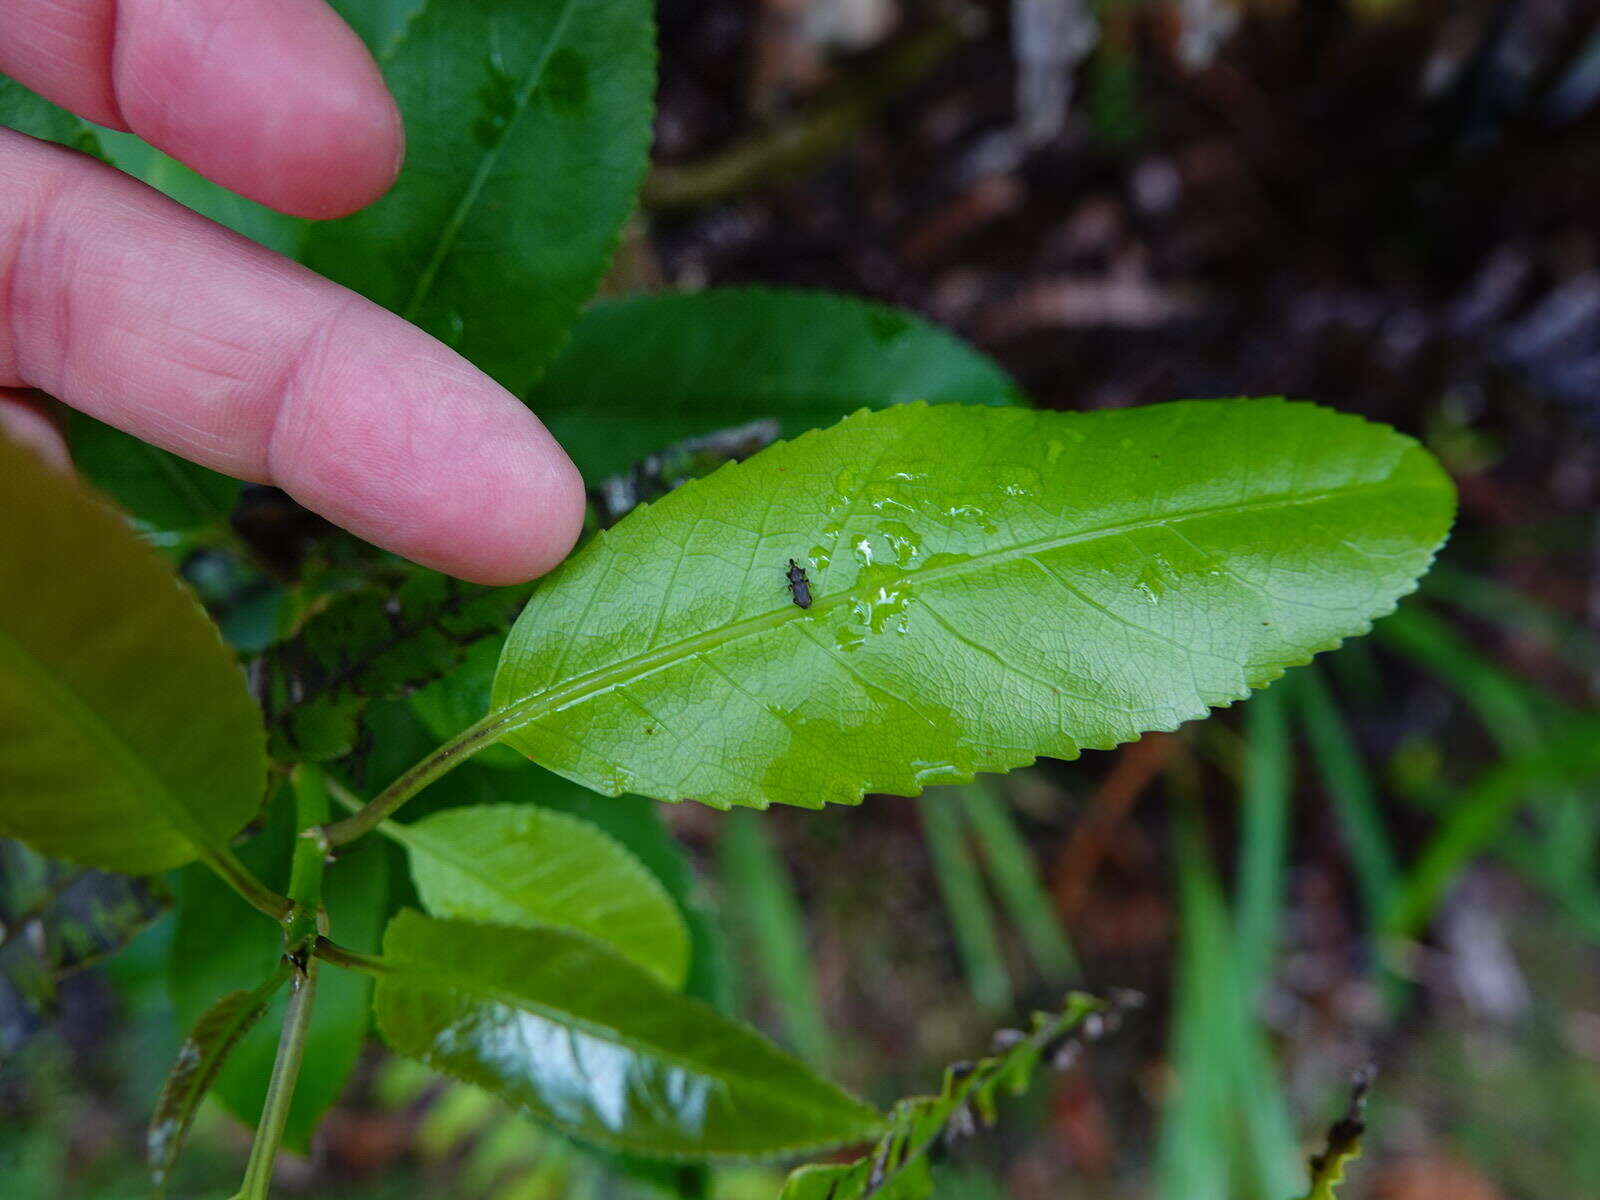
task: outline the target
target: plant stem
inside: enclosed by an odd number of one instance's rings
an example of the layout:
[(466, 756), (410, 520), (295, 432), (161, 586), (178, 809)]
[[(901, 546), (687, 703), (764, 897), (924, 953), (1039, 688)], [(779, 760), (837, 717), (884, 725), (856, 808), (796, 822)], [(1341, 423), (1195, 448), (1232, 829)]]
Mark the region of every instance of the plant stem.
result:
[[(290, 972), (291, 990), (271, 1079), (241, 1188), (235, 1200), (266, 1200), (304, 1053), (314, 1002), (318, 963), (309, 952), (326, 926), (321, 900), (325, 855), (314, 840), (302, 838), (295, 846), (289, 891), (281, 921), (284, 938), (283, 963)], [(303, 763), (292, 774), (297, 829), (310, 830), (328, 818), (328, 796), (321, 768)]]
[(278, 1050), (263, 1109), (241, 1187), (234, 1200), (267, 1200), (277, 1153), (281, 1142), (305, 1048), (313, 1008), (318, 961), (312, 957), (303, 965), (292, 961), (291, 989)]
[(391, 970), (390, 965), (381, 957), (364, 954), (342, 946), (323, 936), (319, 936), (311, 949), (316, 957), (341, 967), (380, 977)]
[(328, 848), (345, 844), (368, 833), (424, 787), (497, 740), (505, 719), (503, 713), (493, 712), (439, 747), (404, 773), (351, 817), (319, 827), (320, 841)]
[(221, 848), (204, 852), (201, 859), (244, 899), (257, 909), (281, 923), (289, 917), (293, 907), (290, 900), (268, 888), (250, 872), (229, 848)]

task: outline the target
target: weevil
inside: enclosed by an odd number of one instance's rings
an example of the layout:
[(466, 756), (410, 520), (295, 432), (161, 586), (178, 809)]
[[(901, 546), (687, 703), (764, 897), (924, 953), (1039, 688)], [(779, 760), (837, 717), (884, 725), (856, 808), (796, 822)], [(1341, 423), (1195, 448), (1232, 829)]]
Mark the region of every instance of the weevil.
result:
[(800, 567), (792, 557), (788, 562), (787, 579), (794, 604), (803, 609), (811, 608), (812, 600), (809, 581), (805, 569)]

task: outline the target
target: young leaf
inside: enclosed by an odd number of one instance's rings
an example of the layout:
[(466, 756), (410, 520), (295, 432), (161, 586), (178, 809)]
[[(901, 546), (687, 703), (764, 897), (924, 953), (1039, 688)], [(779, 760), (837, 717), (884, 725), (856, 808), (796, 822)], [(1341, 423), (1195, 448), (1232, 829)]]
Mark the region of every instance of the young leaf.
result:
[(651, 127), (654, 63), (652, 4), (642, 0), (433, 0), (406, 26), (382, 64), (407, 126), (406, 163), (388, 196), (358, 214), (311, 229), (304, 260), (316, 270), (371, 297), (440, 338), (516, 392), (523, 392), (549, 360), (602, 275), (645, 170)]
[[(856, 803), (865, 792), (903, 794), (1025, 764), (1042, 753), (1066, 759), (1200, 716), (1369, 627), (1424, 571), (1451, 523), (1454, 490), (1435, 460), (1411, 439), (1353, 417), (1282, 401), (1192, 402), (1086, 415), (993, 408), (908, 405), (857, 415), (688, 484), (597, 537), (540, 585), (505, 643), (487, 729), (538, 762), (596, 790), (729, 805)], [(809, 572), (810, 607), (792, 602), (787, 563)]]
[[(1078, 1048), (1070, 1041), (1088, 1018), (1105, 1010), (1107, 1005), (1083, 994), (1072, 994), (1061, 1013), (1034, 1012), (1030, 1032), (1007, 1031), (1008, 1037), (996, 1037), (997, 1049), (992, 1056), (946, 1069), (940, 1094), (902, 1099), (890, 1112), (888, 1127), (868, 1154), (851, 1162), (800, 1167), (790, 1174), (778, 1200), (863, 1200), (868, 1196), (886, 1200), (922, 1200), (933, 1195), (930, 1154), (954, 1136), (971, 1133), (978, 1119), (991, 1126), (995, 1121), (1000, 1094), (1020, 1095), (1027, 1089), (1040, 1062), (1062, 1053), (1069, 1057)], [(1107, 1024), (1103, 1016), (1096, 1028), (1103, 1031)]]
[(500, 804), (448, 809), (406, 826), (393, 821), (382, 828), (407, 848), (418, 895), (430, 915), (527, 928), (556, 927), (586, 934), (654, 973), (668, 988), (681, 988), (688, 969), (689, 938), (684, 921), (666, 890), (635, 856), (595, 826), (577, 818), (525, 804)]
[(46, 854), (129, 875), (158, 872), (227, 846), (260, 806), (266, 767), (260, 717), (231, 654), (190, 593), (116, 513), (67, 475), (51, 469), (29, 452), (0, 438), (0, 509), (6, 520), (5, 551), (0, 557), (0, 729), (7, 750), (0, 757), (0, 833), (25, 840)]
[(148, 1160), (157, 1194), (163, 1194), (200, 1105), (232, 1049), (265, 1012), (272, 997), (289, 976), (280, 970), (254, 989), (233, 991), (222, 996), (196, 1020), (180, 1047), (178, 1055), (156, 1102), (146, 1140)]
[(418, 569), (395, 592), (375, 587), (340, 597), (310, 618), (294, 638), (270, 648), (252, 667), (252, 683), (267, 719), (273, 757), (287, 761), (325, 761), (349, 753), (357, 743), (362, 715), (370, 701), (401, 694), (443, 676), (458, 664), (478, 639), (505, 631), (527, 597), (527, 587), (489, 588)]
[(514, 929), (435, 920), (407, 911), (390, 922), (383, 949), (389, 969), (378, 981), (375, 1005), (379, 1030), (394, 1048), (467, 1082), (479, 1085), (580, 1140), (662, 1158), (748, 1157), (791, 1153), (873, 1136), (882, 1124), (877, 1115), (750, 1030), (697, 1001), (665, 989), (652, 975), (588, 939), (553, 929)]
[(567, 345), (528, 400), (591, 482), (615, 473), (671, 443), (756, 417), (777, 418), (786, 437), (833, 422), (858, 409), (914, 401), (1011, 405), (1021, 396), (1000, 368), (950, 334), (908, 312), (842, 295), (758, 288), (726, 288), (697, 293), (651, 295), (597, 303), (580, 318)]

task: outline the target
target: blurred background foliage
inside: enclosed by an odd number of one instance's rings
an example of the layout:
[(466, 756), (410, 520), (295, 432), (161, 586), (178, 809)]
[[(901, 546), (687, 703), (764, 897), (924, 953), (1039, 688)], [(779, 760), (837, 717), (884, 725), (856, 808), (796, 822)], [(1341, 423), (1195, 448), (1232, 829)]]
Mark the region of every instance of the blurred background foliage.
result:
[[(695, 929), (697, 993), (744, 1014), (875, 1102), (935, 1089), (943, 1064), (985, 1052), (992, 1032), (1075, 986), (1138, 989), (1148, 1001), (1117, 1033), (1044, 1082), (938, 1168), (940, 1196), (1285, 1200), (1305, 1187), (1303, 1165), (1363, 1064), (1378, 1065), (1368, 1149), (1341, 1195), (1376, 1200), (1600, 1198), (1600, 204), (1600, 9), (1579, 0), (990, 0), (662, 0), (657, 165), (607, 288), (612, 293), (758, 282), (834, 289), (908, 306), (991, 354), (1040, 405), (1088, 409), (1209, 395), (1289, 393), (1397, 424), (1439, 453), (1462, 489), (1458, 532), (1422, 591), (1374, 632), (1215, 719), (1076, 762), (847, 811), (721, 815), (689, 805), (661, 811), (674, 842), (655, 848)], [(165, 979), (175, 933), (166, 888), (61, 867), (0, 845), (0, 1191), (19, 1200), (142, 1196), (142, 1124), (180, 1033)], [(781, 1173), (754, 1167), (644, 1180), (536, 1128), (485, 1098), (369, 1047), (306, 1157), (285, 1159), (283, 1195), (516, 1199), (653, 1195), (774, 1196)], [(167, 482), (175, 514), (157, 531), (242, 650), (261, 649), (288, 620), (290, 571), (356, 586), (358, 550), (275, 493), (199, 474)], [(227, 1196), (248, 1148), (248, 1133), (211, 1104), (172, 1193)], [(595, 801), (550, 786), (550, 803), (594, 816)], [(138, 465), (102, 435), (79, 444)], [(729, 426), (767, 415), (729, 409)]]

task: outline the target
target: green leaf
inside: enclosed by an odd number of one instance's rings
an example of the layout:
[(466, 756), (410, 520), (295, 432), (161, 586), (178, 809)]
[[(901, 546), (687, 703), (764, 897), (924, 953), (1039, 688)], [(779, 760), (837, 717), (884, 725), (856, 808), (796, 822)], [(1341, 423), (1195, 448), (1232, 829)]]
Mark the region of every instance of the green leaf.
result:
[(577, 818), (522, 803), (453, 808), (409, 825), (387, 822), (383, 829), (408, 849), (413, 880), (424, 905), (433, 916), (528, 928), (557, 927), (590, 936), (655, 974), (668, 988), (681, 988), (688, 969), (689, 940), (685, 924), (667, 891), (636, 857), (598, 828)]
[(654, 83), (653, 24), (649, 0), (433, 0), (406, 27), (381, 64), (406, 122), (407, 159), (399, 179), (385, 199), (358, 214), (312, 228), (304, 259), (315, 269), (385, 305), (446, 342), (514, 391), (523, 392), (548, 362), (606, 267), (647, 165)]
[(70, 439), (75, 467), (144, 525), (156, 531), (185, 532), (225, 526), (241, 488), (239, 481), (198, 466), (90, 417), (73, 412), (70, 425)]
[(159, 879), (143, 879), (75, 867), (40, 856), (20, 842), (0, 839), (0, 1064), (16, 1051), (54, 1008), (59, 981), (74, 972), (118, 952), (167, 908), (171, 895)]
[[(276, 968), (282, 957), (281, 929), (252, 910), (209, 871), (192, 868), (179, 877), (177, 912), (169, 985), (177, 1020), (192, 1027), (220, 993), (250, 988)], [(341, 1094), (357, 1061), (370, 1018), (371, 980), (349, 971), (324, 971), (320, 975), (306, 1053), (287, 1123), (285, 1141), (293, 1149), (305, 1151), (322, 1112)], [(362, 952), (375, 949), (382, 929), (384, 902), (388, 886), (386, 846), (373, 838), (344, 854), (326, 872), (323, 899), (332, 919), (331, 937)], [(219, 1072), (212, 1091), (224, 1108), (248, 1127), (260, 1118), (287, 998), (280, 994), (270, 1005), (266, 1019), (245, 1033)], [(284, 792), (268, 806), (266, 828), (239, 851), (239, 857), (260, 878), (280, 888), (287, 884), (295, 838), (292, 798)]]
[(528, 587), (489, 588), (418, 568), (396, 591), (376, 586), (339, 597), (309, 619), (294, 638), (270, 648), (253, 666), (252, 681), (267, 721), (273, 757), (287, 761), (322, 761), (344, 756), (356, 746), (365, 709), (372, 700), (403, 694), (442, 676), (456, 666), (479, 639), (504, 632), (525, 601)]
[(833, 422), (862, 407), (880, 407), (908, 401), (1009, 404), (1021, 399), (1014, 385), (997, 366), (953, 336), (908, 312), (838, 294), (730, 287), (698, 293), (652, 295), (597, 303), (580, 318), (566, 347), (528, 401), (591, 482), (620, 471), (670, 443), (758, 417), (778, 418), (786, 438)]
[[(1043, 754), (1066, 759), (1203, 715), (1365, 629), (1415, 585), (1450, 526), (1454, 489), (1431, 455), (1393, 430), (1312, 406), (1274, 401), (1193, 402), (1083, 415), (996, 408), (908, 405), (857, 415), (688, 484), (594, 539), (541, 583), (508, 638), (494, 687), (491, 731), (541, 764), (598, 791), (730, 805), (856, 803), (865, 792), (902, 794), (1024, 764)], [(791, 558), (809, 573), (811, 606), (792, 604), (786, 572)]]
[(282, 969), (254, 989), (233, 991), (221, 997), (199, 1017), (185, 1038), (156, 1103), (147, 1133), (147, 1156), (157, 1194), (163, 1194), (200, 1105), (232, 1049), (265, 1012), (272, 997), (289, 976)]
[(1088, 1017), (1105, 1009), (1104, 1003), (1082, 994), (1072, 994), (1061, 1013), (1034, 1013), (1028, 1034), (1013, 1030), (995, 1040), (1001, 1046), (992, 1056), (946, 1069), (939, 1095), (911, 1097), (896, 1104), (889, 1117), (887, 1129), (867, 1155), (846, 1163), (804, 1166), (790, 1173), (778, 1200), (860, 1200), (871, 1195), (883, 1200), (924, 1200), (934, 1194), (929, 1158), (948, 1140), (972, 1131), (976, 1118), (991, 1126), (997, 1118), (997, 1101), (1002, 1094), (1020, 1095), (1028, 1088), (1040, 1062), (1064, 1050), (1069, 1056), (1078, 1048), (1069, 1041)]
[(182, 864), (204, 853), (225, 853), (232, 836), (254, 816), (260, 804), (265, 773), (260, 717), (233, 657), (194, 599), (152, 549), (140, 542), (119, 513), (27, 451), (0, 438), (0, 507), (8, 529), (0, 562), (0, 741), (0, 834), (21, 838), (46, 854), (102, 869), (144, 875)]
[(390, 970), (379, 978), (375, 1003), (379, 1030), (394, 1048), (498, 1096), (588, 1142), (658, 1157), (746, 1157), (792, 1153), (872, 1136), (882, 1123), (875, 1114), (754, 1033), (696, 1000), (666, 990), (652, 975), (587, 939), (552, 929), (514, 929), (435, 920), (404, 911), (388, 926), (384, 950)]
[(43, 140), (55, 142), (97, 157), (103, 156), (94, 128), (77, 116), (43, 98), (9, 77), (0, 74), (0, 125)]
[(406, 26), (423, 9), (423, 0), (330, 0), (330, 4), (362, 39), (374, 55), (381, 61), (401, 36)]

